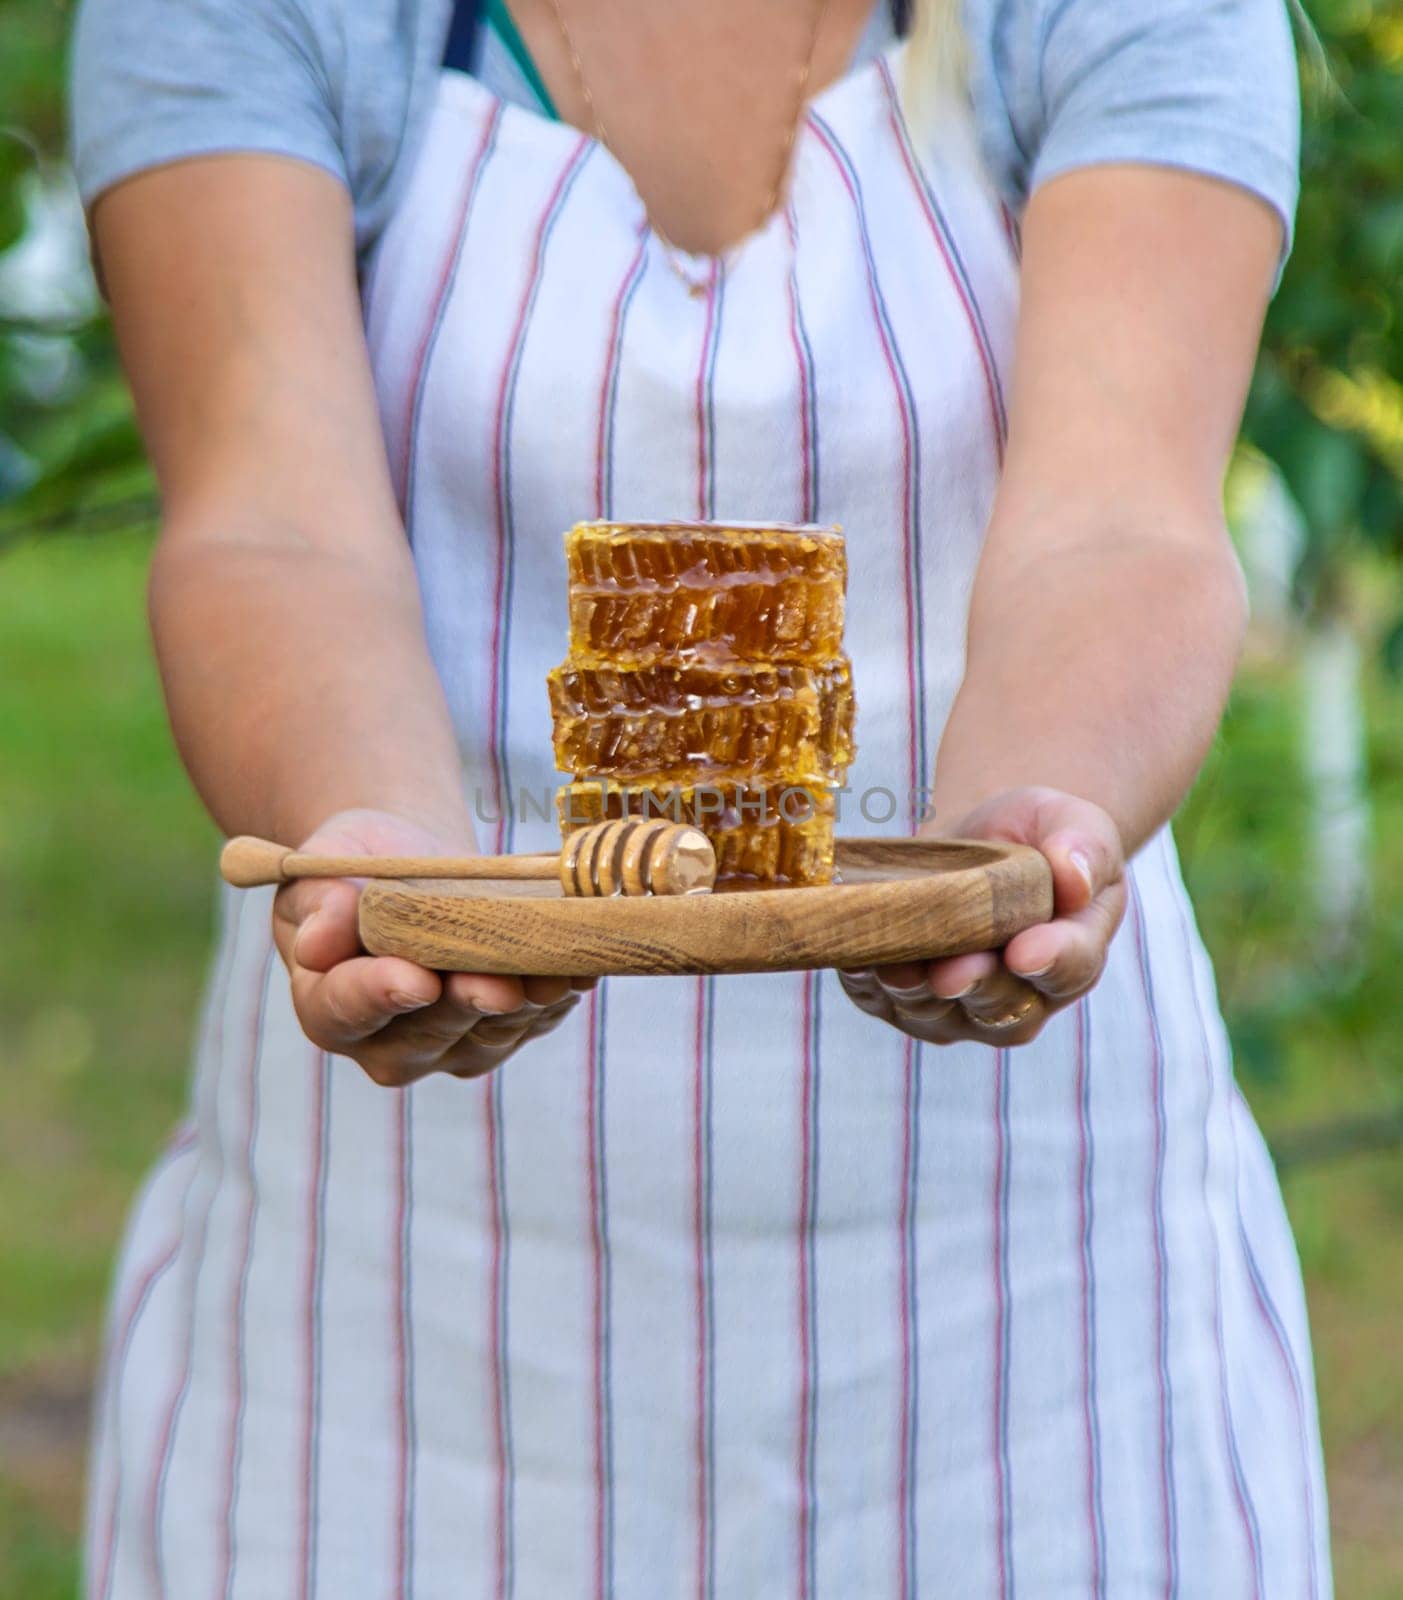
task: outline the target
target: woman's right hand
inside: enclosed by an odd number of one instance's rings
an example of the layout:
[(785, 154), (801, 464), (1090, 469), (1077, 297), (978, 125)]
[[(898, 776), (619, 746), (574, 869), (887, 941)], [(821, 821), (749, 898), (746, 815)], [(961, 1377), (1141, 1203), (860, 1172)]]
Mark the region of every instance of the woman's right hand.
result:
[[(469, 1079), (492, 1071), (527, 1042), (552, 1030), (595, 980), (434, 972), (405, 959), (367, 955), (359, 940), (357, 910), (361, 884), (352, 880), (301, 879), (281, 887), (274, 900), (273, 921), (275, 941), (289, 972), (295, 1010), (307, 1038), (325, 1050), (354, 1059), (378, 1085), (404, 1086), (437, 1071)], [(381, 811), (346, 811), (328, 820), (298, 847), (304, 851), (335, 855), (452, 853), (454, 847), (416, 823)]]

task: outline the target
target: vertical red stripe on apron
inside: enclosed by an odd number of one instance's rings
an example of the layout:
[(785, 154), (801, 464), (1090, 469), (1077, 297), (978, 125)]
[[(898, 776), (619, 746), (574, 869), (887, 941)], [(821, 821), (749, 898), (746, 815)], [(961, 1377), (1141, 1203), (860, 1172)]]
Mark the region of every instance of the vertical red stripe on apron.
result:
[(697, 1593), (700, 1600), (708, 1600), (707, 1583), (709, 1530), (707, 1489), (709, 1440), (707, 1425), (707, 1353), (708, 1333), (705, 1234), (705, 1190), (704, 1107), (706, 1062), (705, 1039), (706, 979), (698, 979), (694, 1050), (693, 1118), (694, 1232), (695, 1261), (696, 1333), (697, 1339), (695, 1377), (697, 1415), (695, 1457), (696, 1473), (697, 1565)]
[(890, 123), (902, 161), (960, 304), (979, 358), (984, 377), (997, 459), (1003, 461), (1006, 426), (1001, 387), (978, 304), (952, 258), (952, 248), (947, 239), (942, 217), (938, 216), (928, 184), (918, 165), (896, 87), (890, 69), (884, 60), (879, 60), (879, 74), (888, 100)]
[[(710, 1268), (710, 1102), (712, 1065), (710, 1033), (713, 979), (698, 979), (694, 1085), (694, 1224), (696, 1259), (697, 1335), (697, 1483), (698, 1594), (701, 1600), (711, 1600), (713, 1584), (714, 1510), (711, 1493), (714, 1443), (711, 1430), (713, 1369)], [(698, 516), (703, 519), (714, 517), (715, 443), (713, 427), (713, 389), (720, 328), (720, 298), (723, 280), (720, 258), (712, 258), (709, 277), (696, 391), (698, 454)]]
[(869, 298), (885, 364), (893, 386), (902, 432), (902, 517), (909, 715), (909, 779), (911, 806), (918, 809), (919, 769), (919, 703), (915, 600), (912, 576), (913, 558), (914, 460), (913, 419), (907, 404), (906, 390), (877, 280), (874, 258), (863, 206), (850, 161), (824, 120), (811, 112), (809, 123), (834, 165), (849, 196), (859, 228), (865, 260)]
[(587, 1153), (587, 1199), (591, 1238), (592, 1318), (592, 1402), (593, 1406), (595, 1514), (594, 1593), (601, 1600), (605, 1594), (606, 1516), (603, 1339), (603, 1252), (600, 1234), (600, 1175), (598, 1157), (598, 1019), (597, 990), (591, 991), (587, 1003), (585, 1094), (585, 1120)]
[(913, 1591), (913, 1562), (911, 1505), (914, 1488), (912, 1477), (916, 1422), (913, 1403), (913, 1264), (911, 1245), (914, 1174), (913, 1148), (914, 1122), (912, 1111), (913, 1074), (916, 1070), (914, 1041), (908, 1037), (903, 1043), (903, 1109), (901, 1171), (902, 1190), (899, 1208), (900, 1270), (901, 1402), (899, 1432), (899, 1465), (898, 1506), (900, 1523), (898, 1547), (898, 1594), (901, 1600), (908, 1600)]
[(813, 972), (802, 974), (802, 1021), (800, 1063), (800, 1138), (798, 1226), (797, 1230), (798, 1320), (800, 1364), (797, 1482), (798, 1498), (798, 1600), (811, 1600), (814, 1578), (810, 1562), (810, 1537), (813, 1512), (813, 1487), (809, 1471), (814, 1352), (811, 1346), (813, 1285), (810, 1274), (810, 1244), (814, 1221), (813, 1168), (816, 1130), (812, 1127), (812, 1098), (814, 1073)]
[(502, 1289), (502, 1259), (501, 1196), (498, 1178), (498, 1130), (494, 1095), (490, 1082), (483, 1091), (484, 1126), (489, 1190), (489, 1213), (492, 1219), (490, 1282), (488, 1301), (490, 1328), (489, 1350), (492, 1375), (494, 1458), (496, 1484), (494, 1523), (495, 1572), (493, 1593), (501, 1600), (506, 1591), (507, 1484), (504, 1410), (502, 1388), (503, 1351), (501, 1333)]
[[(397, 1367), (396, 1396), (397, 1423), (395, 1528), (394, 1533), (396, 1593), (402, 1597), (409, 1583), (412, 1458), (413, 1444), (408, 1287), (408, 1235), (412, 1205), (409, 1148), (412, 1140), (410, 1096), (406, 1090), (399, 1096), (393, 1130), (396, 1201), (393, 1261), (394, 1307), (392, 1317)], [(487, 108), (481, 135), (467, 167), (453, 226), (428, 304), (428, 313), (411, 365), (402, 414), (402, 444), (399, 489), (411, 544), (413, 471), (424, 383), (462, 253), (482, 177), (495, 144), (506, 106), (495, 100)]]
[(465, 173), (456, 219), (428, 306), (428, 314), (411, 363), (402, 414), (404, 421), (396, 487), (407, 516), (411, 497), (414, 452), (422, 387), (430, 353), (441, 324), (443, 312), (461, 253), (473, 204), (488, 156), (494, 143), (504, 108), (501, 102), (495, 102), (487, 115), (479, 143)]
[(1163, 1548), (1165, 1564), (1164, 1592), (1168, 1598), (1178, 1593), (1177, 1511), (1173, 1478), (1172, 1389), (1167, 1356), (1170, 1344), (1167, 1253), (1163, 1205), (1163, 1191), (1166, 1160), (1166, 1120), (1163, 1049), (1156, 1012), (1142, 904), (1133, 869), (1126, 870), (1136, 955), (1139, 966), (1151, 1055), (1151, 1108), (1155, 1140), (1155, 1154), (1150, 1206), (1156, 1277), (1155, 1297), (1156, 1351), (1155, 1373), (1160, 1419), (1160, 1490), (1164, 1537)]
[[(815, 1366), (817, 1353), (814, 1347), (814, 1285), (812, 1247), (816, 1203), (815, 1174), (817, 1132), (814, 1123), (815, 1060), (814, 973), (804, 972), (802, 982), (799, 1191), (797, 1245), (800, 1370), (797, 1479), (798, 1511), (798, 1600), (812, 1600), (815, 1578), (811, 1559), (814, 1511), (814, 1488), (811, 1467), (813, 1447)], [(800, 420), (801, 500), (797, 521), (808, 522), (816, 516), (813, 465), (815, 450), (810, 402), (812, 375), (809, 354), (802, 337), (797, 285), (797, 230), (792, 206), (786, 206), (785, 219), (791, 254), (787, 286), (790, 340), (796, 362)]]
[(707, 284), (702, 342), (702, 356), (697, 375), (696, 388), (698, 473), (697, 514), (699, 519), (707, 519), (714, 515), (709, 489), (712, 475), (712, 455), (714, 444), (709, 425), (710, 409), (708, 387), (711, 375), (712, 338), (716, 319), (719, 261), (713, 259)]
[(786, 228), (791, 252), (791, 263), (787, 281), (787, 292), (790, 338), (799, 374), (799, 404), (801, 459), (801, 500), (798, 521), (807, 523), (816, 516), (813, 487), (813, 452), (811, 439), (810, 392), (810, 366), (801, 337), (797, 282), (797, 229), (792, 204), (785, 209)]
[[(239, 898), (221, 953), (209, 1011), (210, 1025), (208, 1039), (217, 1042), (208, 1070), (209, 1080), (216, 1088), (224, 1057), (222, 1021), (230, 987), (247, 898)], [(124, 1333), (121, 1359), (114, 1373), (114, 1395), (118, 1405), (127, 1355), (154, 1286), (174, 1262), (185, 1237), (184, 1220), (199, 1168), (198, 1161), (181, 1199), (181, 1222), (174, 1249), (176, 1253), (162, 1260), (144, 1282), (139, 1296), (134, 1302), (131, 1321)], [(100, 1566), (102, 1577), (96, 1593), (106, 1600), (110, 1589), (120, 1516), (120, 1452), (118, 1456), (111, 1509)], [(154, 1504), (164, 1467), (164, 1444), (150, 1492)], [(190, 1133), (190, 1141), (197, 1142), (203, 1118), (198, 1118)], [(217, 1130), (217, 1104), (211, 1104), (212, 1127)], [(193, 1301), (190, 1328), (193, 1336)], [(182, 1142), (175, 1149), (188, 1147)]]
[(237, 1482), (244, 1408), (244, 1308), (252, 1256), (252, 1247), (258, 1195), (254, 1165), (258, 1118), (259, 1059), (269, 989), (276, 949), (270, 945), (261, 976), (246, 1099), (246, 1134), (244, 1148), (244, 1161), (248, 1187), (234, 1287), (234, 1325), (231, 1343), (231, 1396), (228, 1421), (228, 1444), (225, 1460), (224, 1511), (220, 1554), (221, 1576), (214, 1591), (221, 1597), (231, 1592), (234, 1574), (235, 1520), (237, 1504)]
[[(849, 157), (823, 118), (812, 112), (808, 122), (835, 167), (853, 208), (864, 256), (869, 301), (896, 404), (902, 432), (902, 485), (901, 508), (906, 636), (910, 809), (912, 822), (918, 809), (922, 764), (920, 729), (923, 722), (922, 671), (917, 643), (918, 623), (915, 513), (919, 467), (914, 406), (879, 284), (861, 189)], [(901, 1369), (898, 1480), (898, 1593), (901, 1600), (909, 1600), (914, 1574), (916, 1529), (914, 1517), (917, 1386), (915, 1371), (914, 1204), (917, 1176), (913, 1156), (916, 1134), (913, 1103), (919, 1091), (913, 1076), (919, 1070), (917, 1046), (908, 1039), (904, 1051), (901, 1172), (902, 1192), (899, 1217)]]
[(1015, 1584), (1012, 1556), (1012, 1503), (1009, 1455), (1010, 1309), (1008, 1214), (1010, 1165), (1008, 1114), (1009, 1075), (1009, 1051), (1000, 1049), (994, 1055), (995, 1153), (993, 1208), (993, 1242), (994, 1296), (996, 1313), (993, 1456), (995, 1471), (999, 1590), (1000, 1600), (1012, 1600)]
[(540, 277), (546, 240), (567, 184), (593, 146), (583, 134), (572, 148), (570, 155), (558, 175), (536, 228), (529, 272), (523, 289), (500, 381), (493, 425), (493, 498), (497, 511), (497, 541), (492, 623), (489, 725), (491, 731), (488, 751), (494, 791), (498, 798), (498, 813), (495, 823), (494, 852), (502, 852), (510, 810), (510, 795), (502, 793), (501, 667), (507, 561), (509, 509), (506, 494), (506, 417), (530, 311)]
[[(1261, 1600), (1264, 1592), (1261, 1541), (1256, 1511), (1243, 1471), (1232, 1412), (1222, 1313), (1220, 1240), (1209, 1194), (1212, 1112), (1216, 1089), (1212, 1054), (1208, 1033), (1198, 1000), (1192, 943), (1185, 903), (1175, 895), (1186, 974), (1200, 1037), (1205, 1093), (1202, 1133), (1203, 1165), (1202, 1200), (1211, 1253), (1211, 1285), (1220, 1406), (1228, 1465), (1243, 1533), (1253, 1571), (1254, 1600)], [(1167, 827), (1161, 833), (1161, 851), (1167, 876), (1172, 877), (1173, 867), (1170, 856), (1170, 835)]]
[(596, 452), (595, 517), (603, 520), (609, 513), (611, 495), (609, 491), (615, 390), (621, 351), (623, 325), (626, 309), (643, 267), (648, 241), (646, 230), (641, 234), (637, 250), (621, 282), (613, 304), (606, 347), (606, 356), (601, 384)]
[[(112, 1365), (110, 1381), (103, 1387), (109, 1390), (119, 1420), (121, 1390), (128, 1355), (135, 1330), (152, 1293), (177, 1256), (183, 1231), (178, 1227), (170, 1241), (139, 1280), (126, 1311), (116, 1319), (115, 1326), (121, 1330), (112, 1344)], [(114, 1463), (112, 1488), (107, 1511), (103, 1518), (102, 1546), (96, 1566), (93, 1592), (101, 1600), (107, 1600), (111, 1587), (121, 1485), (120, 1431), (114, 1424), (112, 1448)], [(152, 1175), (153, 1179), (164, 1167), (194, 1146), (197, 1136), (193, 1128), (182, 1131)], [(182, 1193), (179, 1211), (183, 1215), (197, 1168), (194, 1168)]]
[[(612, 1592), (612, 1424), (608, 1361), (609, 1272), (605, 1178), (603, 1110), (604, 1080), (604, 998), (598, 985), (589, 995), (587, 1034), (587, 1164), (592, 1276), (593, 1401), (595, 1504), (595, 1595), (600, 1600)], [(625, 323), (632, 298), (645, 269), (649, 233), (642, 227), (638, 245), (614, 299), (601, 381), (596, 449), (596, 516), (602, 519), (612, 511), (612, 473), (615, 412)]]
[(396, 1202), (393, 1219), (392, 1266), (393, 1305), (391, 1315), (395, 1370), (395, 1494), (393, 1510), (394, 1593), (398, 1600), (403, 1600), (410, 1586), (411, 1551), (410, 1540), (412, 1456), (414, 1447), (412, 1423), (412, 1341), (409, 1275), (410, 1226), (412, 1207), (412, 1090), (406, 1087), (395, 1091), (395, 1113), (391, 1127)]
[[(194, 1236), (194, 1259), (189, 1296), (185, 1350), (181, 1376), (173, 1393), (163, 1423), (147, 1499), (148, 1552), (153, 1588), (159, 1597), (166, 1594), (161, 1545), (161, 1523), (174, 1436), (192, 1382), (194, 1341), (198, 1302), (198, 1289), (212, 1209), (224, 1177), (218, 1107), (220, 1082), (226, 1062), (222, 1045), (209, 1074), (209, 1125), (215, 1150), (214, 1175), (204, 1209)], [(255, 997), (251, 1031), (251, 1052), (250, 1071), (255, 1071), (261, 1036), (261, 990)]]
[(319, 1050), (313, 1058), (314, 1084), (311, 1121), (312, 1151), (307, 1190), (307, 1250), (304, 1283), (303, 1373), (305, 1387), (301, 1471), (302, 1483), (299, 1526), (297, 1594), (305, 1600), (314, 1592), (318, 1504), (317, 1484), (319, 1437), (320, 1340), (321, 1334), (319, 1305), (323, 1252), (323, 1209), (325, 1197), (327, 1122), (327, 1098), (331, 1057)]
[(1096, 1328), (1095, 1277), (1092, 1241), (1094, 1214), (1094, 1144), (1090, 1107), (1090, 1001), (1084, 998), (1077, 1004), (1077, 1070), (1075, 1086), (1079, 1134), (1078, 1180), (1079, 1262), (1082, 1309), (1082, 1400), (1086, 1456), (1086, 1492), (1089, 1546), (1091, 1557), (1091, 1594), (1100, 1600), (1104, 1593), (1104, 1532), (1101, 1496), (1100, 1434), (1096, 1390)]
[[(1301, 1451), (1305, 1527), (1309, 1546), (1307, 1556), (1311, 1600), (1315, 1600), (1319, 1590), (1314, 1492), (1302, 1388), (1285, 1340), (1278, 1313), (1265, 1291), (1248, 1238), (1237, 1185), (1237, 1145), (1231, 1096), (1240, 1095), (1229, 1073), (1227, 1118), (1234, 1159), (1233, 1194), (1239, 1240), (1258, 1310), (1276, 1348), (1291, 1389)], [(1220, 1379), (1225, 1426), (1238, 1501), (1253, 1562), (1255, 1590), (1263, 1591), (1262, 1557), (1256, 1511), (1239, 1462), (1228, 1389), (1226, 1358), (1222, 1348), (1221, 1303), (1215, 1292)], [(1184, 901), (1177, 895), (1181, 939), (1194, 1011), (1203, 1047), (1206, 1072), (1212, 1074), (1208, 1027), (1197, 984), (1192, 938)], [(1169, 872), (1169, 836), (1167, 828), (1162, 841), (1162, 852)], [(1205, 1187), (1208, 1131), (1205, 1125)], [(1214, 1252), (1218, 1238), (1214, 1230)]]
[[(1314, 1497), (1303, 1389), (1280, 1315), (1268, 1291), (1251, 1245), (1238, 1195), (1238, 1223), (1240, 1242), (1257, 1306), (1270, 1334), (1287, 1379), (1292, 1401), (1301, 1453), (1304, 1520), (1308, 1546), (1306, 1562), (1311, 1600), (1316, 1600), (1318, 1593)], [(1237, 1176), (1234, 1172), (1235, 1194)]]
[[(559, 171), (536, 226), (528, 270), (502, 369), (493, 421), (493, 494), (497, 524), (496, 558), (491, 639), (488, 755), (499, 806), (495, 826), (495, 851), (507, 848), (512, 826), (510, 784), (503, 781), (506, 762), (502, 709), (506, 690), (503, 643), (509, 621), (506, 600), (512, 537), (513, 507), (508, 483), (509, 419), (526, 336), (543, 269), (546, 246), (569, 190), (596, 143), (580, 134)], [(509, 1240), (504, 1188), (502, 1105), (504, 1079), (495, 1074), (486, 1089), (484, 1112), (489, 1164), (489, 1199), (492, 1222), (491, 1351), (496, 1441), (496, 1594), (504, 1600), (513, 1588), (512, 1474), (514, 1470), (511, 1431), (509, 1355), (505, 1334)]]

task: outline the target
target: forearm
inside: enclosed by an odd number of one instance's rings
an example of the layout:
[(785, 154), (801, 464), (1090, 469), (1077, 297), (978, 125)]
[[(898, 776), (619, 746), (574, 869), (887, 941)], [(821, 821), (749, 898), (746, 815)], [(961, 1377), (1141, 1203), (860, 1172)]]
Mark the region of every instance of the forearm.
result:
[(1216, 730), (1241, 644), (1245, 611), (1241, 576), (1221, 519), (1221, 480), (1233, 443), (1281, 239), (1279, 219), (1261, 202), (1226, 183), (1156, 167), (1106, 165), (1066, 173), (1039, 186), (1025, 214), (1019, 319), (1007, 453), (970, 610), (967, 672), (938, 755), (935, 797), (937, 825), (952, 827), (978, 802), (1009, 789), (1041, 784), (1085, 798), (1109, 812), (1130, 852), (1170, 816), (1196, 773)]
[(176, 528), (164, 538), (153, 563), (149, 612), (175, 738), (191, 777), (214, 818), (224, 830), (299, 842), (330, 814), (361, 807), (400, 813), (447, 837), (471, 840), (451, 722), (424, 640), (418, 597), (409, 560), (371, 565), (290, 540), (209, 538)]
[(1114, 531), (1063, 543), (1011, 560), (992, 529), (989, 554), (980, 569), (970, 613), (967, 670), (939, 749), (934, 798), (936, 826), (949, 829), (979, 801), (1015, 787), (1043, 785), (1087, 798), (1110, 812), (1130, 853), (1171, 816), (1195, 776), (1217, 729), (1241, 644), (1246, 609), (1240, 573), (1227, 541)]

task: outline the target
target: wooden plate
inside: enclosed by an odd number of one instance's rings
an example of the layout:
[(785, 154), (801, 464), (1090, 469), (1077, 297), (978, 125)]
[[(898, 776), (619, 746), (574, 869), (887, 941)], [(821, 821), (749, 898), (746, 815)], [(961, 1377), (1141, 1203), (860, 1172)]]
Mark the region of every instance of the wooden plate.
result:
[(1002, 947), (1014, 934), (1052, 916), (1051, 872), (1041, 854), (1027, 847), (976, 842), (884, 838), (837, 841), (838, 883), (825, 887), (731, 891), (696, 896), (589, 899), (566, 898), (554, 881), (371, 882), (359, 901), (361, 938), (370, 953), (400, 955), (433, 969), (535, 975), (720, 974), (870, 965)]

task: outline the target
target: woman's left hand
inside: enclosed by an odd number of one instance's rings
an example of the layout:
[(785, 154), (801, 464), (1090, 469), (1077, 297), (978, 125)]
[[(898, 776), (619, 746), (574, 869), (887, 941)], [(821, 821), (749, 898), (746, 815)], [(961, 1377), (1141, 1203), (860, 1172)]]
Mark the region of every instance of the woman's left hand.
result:
[(838, 973), (846, 993), (860, 1008), (924, 1043), (944, 1044), (967, 1040), (997, 1046), (1027, 1043), (1038, 1035), (1050, 1015), (1074, 1002), (1094, 986), (1104, 967), (1108, 948), (1125, 910), (1124, 850), (1114, 821), (1100, 806), (1048, 788), (1023, 788), (998, 795), (978, 807), (953, 828), (940, 828), (941, 836), (1021, 842), (1040, 850), (1051, 866), (1054, 886), (1054, 919), (1018, 933), (1001, 952), (988, 951), (926, 962), (907, 962), (866, 971)]

